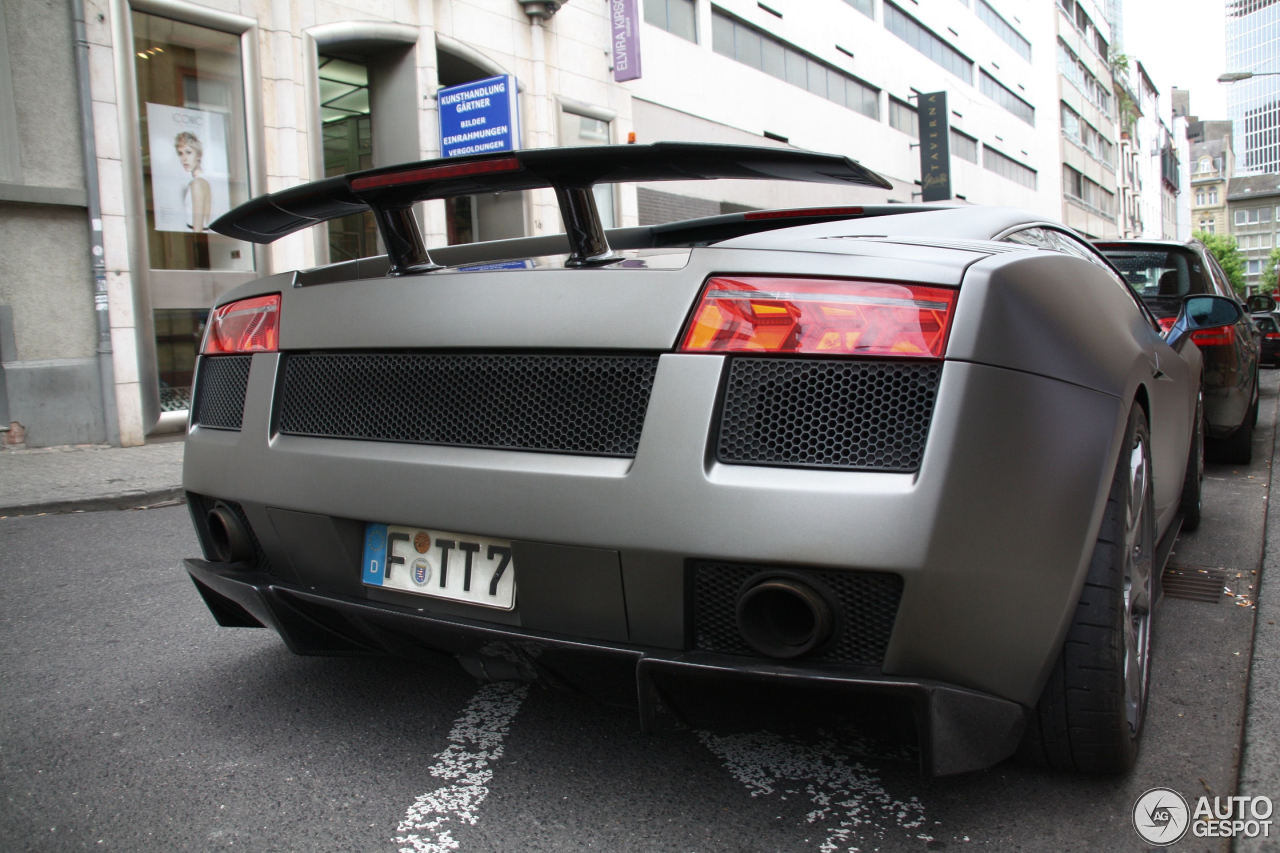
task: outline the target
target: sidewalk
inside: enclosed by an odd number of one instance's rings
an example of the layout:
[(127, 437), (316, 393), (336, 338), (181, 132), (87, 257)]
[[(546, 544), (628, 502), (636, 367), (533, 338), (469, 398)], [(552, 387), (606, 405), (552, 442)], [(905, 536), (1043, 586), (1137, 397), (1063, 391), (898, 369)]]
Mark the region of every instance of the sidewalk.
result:
[(164, 437), (142, 446), (126, 448), (92, 445), (0, 451), (0, 517), (46, 513), (128, 508), (182, 500), (181, 478), (184, 442), (181, 435)]

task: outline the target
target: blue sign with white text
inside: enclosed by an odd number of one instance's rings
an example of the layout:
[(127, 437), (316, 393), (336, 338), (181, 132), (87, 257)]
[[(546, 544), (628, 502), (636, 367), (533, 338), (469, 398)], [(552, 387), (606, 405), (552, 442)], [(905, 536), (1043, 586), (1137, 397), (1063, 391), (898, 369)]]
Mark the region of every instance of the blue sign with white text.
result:
[(519, 126), (516, 79), (510, 75), (502, 75), (439, 90), (437, 100), (440, 119), (442, 157), (453, 157), (484, 153), (515, 150), (519, 143)]

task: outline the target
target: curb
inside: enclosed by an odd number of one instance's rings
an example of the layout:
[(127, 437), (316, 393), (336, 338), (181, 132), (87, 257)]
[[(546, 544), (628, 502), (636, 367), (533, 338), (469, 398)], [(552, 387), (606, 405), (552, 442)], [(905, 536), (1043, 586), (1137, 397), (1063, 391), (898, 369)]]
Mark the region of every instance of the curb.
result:
[(175, 505), (185, 504), (185, 492), (180, 486), (163, 489), (51, 501), (0, 507), (0, 518), (113, 510), (146, 509)]

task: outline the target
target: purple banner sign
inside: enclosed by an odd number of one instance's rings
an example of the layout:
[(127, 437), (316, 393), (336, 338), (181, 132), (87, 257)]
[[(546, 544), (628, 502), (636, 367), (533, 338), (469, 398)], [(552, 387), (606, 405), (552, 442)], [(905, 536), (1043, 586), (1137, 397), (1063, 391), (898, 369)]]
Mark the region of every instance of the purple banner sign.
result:
[(620, 82), (641, 78), (641, 64), (639, 30), (640, 22), (637, 10), (637, 0), (609, 0), (611, 23), (611, 46), (613, 54), (613, 72), (615, 81)]

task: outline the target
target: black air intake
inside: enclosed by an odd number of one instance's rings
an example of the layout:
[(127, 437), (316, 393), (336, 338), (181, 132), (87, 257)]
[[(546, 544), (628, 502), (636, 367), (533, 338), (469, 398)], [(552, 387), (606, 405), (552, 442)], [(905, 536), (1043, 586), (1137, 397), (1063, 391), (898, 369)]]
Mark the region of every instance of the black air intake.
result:
[(197, 426), (238, 431), (241, 427), (252, 355), (228, 355), (224, 356), (204, 356), (200, 358), (196, 386), (196, 395), (193, 408), (193, 421)]
[(636, 453), (657, 365), (657, 356), (581, 355), (340, 353), (336, 354), (291, 354), (284, 358), (277, 416), (278, 431), (290, 435), (628, 457)]
[(892, 472), (915, 472), (920, 466), (942, 368), (937, 362), (904, 362), (798, 358), (794, 359), (741, 357), (732, 360), (725, 393), (716, 458), (724, 463)]

